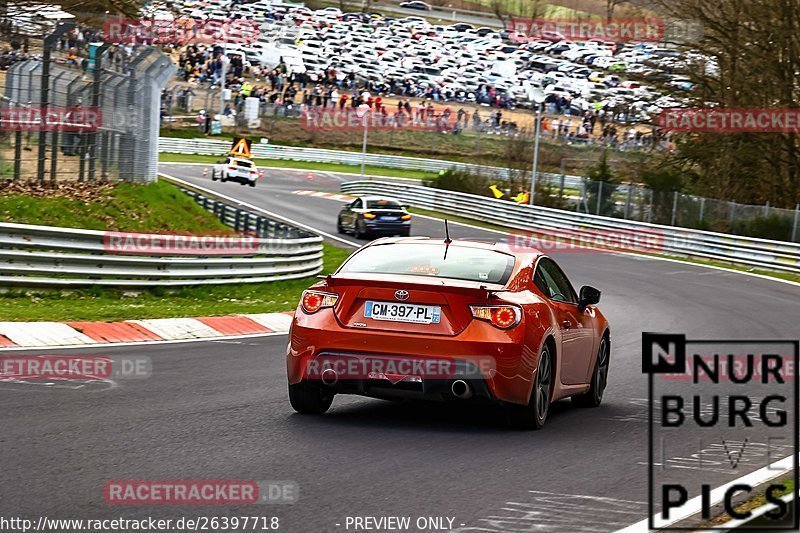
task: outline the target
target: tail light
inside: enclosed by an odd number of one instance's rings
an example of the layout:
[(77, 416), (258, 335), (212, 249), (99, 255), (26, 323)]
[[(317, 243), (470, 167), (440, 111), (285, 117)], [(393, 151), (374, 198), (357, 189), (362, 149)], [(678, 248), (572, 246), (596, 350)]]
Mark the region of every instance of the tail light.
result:
[(303, 292), (301, 300), (301, 305), (304, 311), (309, 314), (312, 314), (323, 308), (329, 307), (333, 307), (337, 301), (339, 296), (336, 294), (323, 292), (321, 291), (307, 290)]
[(503, 305), (501, 306), (471, 306), (472, 316), (478, 319), (487, 321), (496, 327), (503, 329), (507, 329), (517, 325), (521, 319), (521, 308), (509, 305)]
[(401, 220), (406, 221), (410, 220), (413, 217), (409, 214), (408, 214), (401, 216)]
[(363, 217), (366, 219), (374, 219), (378, 216), (372, 213), (363, 213)]

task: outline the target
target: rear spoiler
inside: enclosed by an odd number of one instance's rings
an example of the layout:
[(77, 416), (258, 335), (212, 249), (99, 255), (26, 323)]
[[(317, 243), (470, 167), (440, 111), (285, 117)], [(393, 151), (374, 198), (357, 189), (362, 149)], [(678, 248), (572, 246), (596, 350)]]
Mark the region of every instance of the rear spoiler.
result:
[[(483, 298), (487, 300), (487, 301), (495, 297), (499, 297), (499, 293), (512, 292), (507, 289), (491, 289), (485, 285), (480, 285), (477, 290), (483, 292)], [(320, 280), (324, 280), (327, 287), (331, 288), (335, 286), (334, 279), (335, 279), (332, 274), (325, 275), (321, 274), (314, 277)], [(435, 286), (432, 284), (431, 290), (435, 290)], [(476, 290), (473, 289), (463, 288), (470, 290)]]

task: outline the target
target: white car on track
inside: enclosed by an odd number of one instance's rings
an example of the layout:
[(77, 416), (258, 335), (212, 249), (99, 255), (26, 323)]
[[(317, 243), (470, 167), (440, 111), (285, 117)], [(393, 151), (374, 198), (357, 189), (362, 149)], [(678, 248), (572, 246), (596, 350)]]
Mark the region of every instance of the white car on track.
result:
[(223, 163), (219, 163), (214, 166), (212, 173), (212, 180), (215, 181), (218, 179), (222, 182), (229, 181), (235, 181), (245, 185), (255, 186), (259, 176), (259, 171), (255, 164), (249, 159), (241, 157), (228, 156)]

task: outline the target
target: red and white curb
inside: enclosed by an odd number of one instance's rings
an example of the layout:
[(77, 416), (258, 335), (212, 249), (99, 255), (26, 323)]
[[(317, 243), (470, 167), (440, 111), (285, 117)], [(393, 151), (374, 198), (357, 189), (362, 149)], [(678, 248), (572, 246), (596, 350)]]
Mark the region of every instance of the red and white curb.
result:
[(265, 313), (214, 317), (151, 319), (110, 322), (0, 322), (0, 348), (64, 346), (80, 346), (113, 343), (125, 343), (159, 341), (175, 341), (199, 339), (213, 339), (222, 337), (279, 333), (288, 333), (292, 320), (292, 313)]

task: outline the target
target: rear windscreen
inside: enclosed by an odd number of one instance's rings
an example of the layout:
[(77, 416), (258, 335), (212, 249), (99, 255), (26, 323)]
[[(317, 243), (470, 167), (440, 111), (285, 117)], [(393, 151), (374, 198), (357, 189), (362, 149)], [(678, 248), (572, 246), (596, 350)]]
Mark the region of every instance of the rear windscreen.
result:
[(239, 166), (248, 168), (252, 167), (252, 163), (248, 161), (246, 161), (236, 160), (235, 163)]
[(365, 249), (351, 257), (343, 266), (340, 273), (362, 273), (412, 275), (464, 280), (505, 285), (511, 275), (515, 260), (514, 256), (498, 251), (452, 245), (448, 247), (446, 259), (444, 242), (440, 245), (411, 243), (400, 243), (396, 244), (372, 246)]
[(378, 199), (380, 200), (367, 200), (366, 205), (367, 209), (399, 209), (403, 206), (398, 202), (394, 200)]

